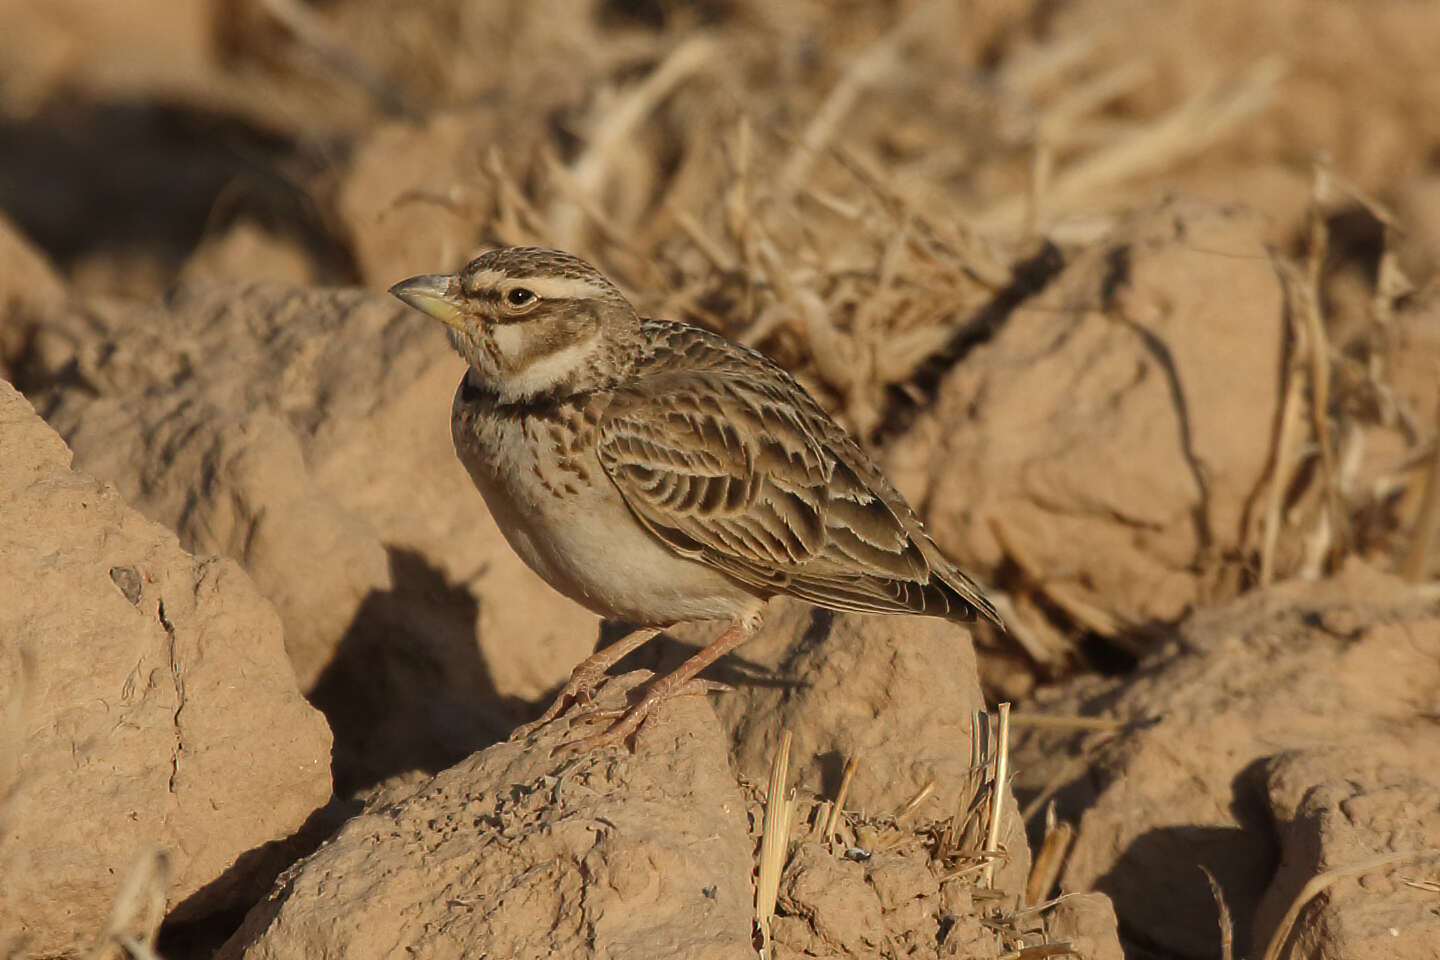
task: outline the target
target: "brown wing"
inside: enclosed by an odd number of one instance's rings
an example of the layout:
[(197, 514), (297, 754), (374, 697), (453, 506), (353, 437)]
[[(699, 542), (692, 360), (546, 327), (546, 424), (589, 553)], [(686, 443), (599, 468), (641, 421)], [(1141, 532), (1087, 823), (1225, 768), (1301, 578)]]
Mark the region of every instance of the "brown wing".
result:
[(636, 516), (655, 534), (680, 553), (705, 562), (763, 594), (787, 593), (824, 607), (865, 612), (912, 612), (973, 621), (978, 611), (999, 623), (998, 617), (977, 586), (940, 555), (909, 508), (860, 449), (793, 380), (759, 354), (692, 327), (657, 324), (652, 328), (670, 341), (633, 384), (618, 391), (599, 424), (599, 460)]

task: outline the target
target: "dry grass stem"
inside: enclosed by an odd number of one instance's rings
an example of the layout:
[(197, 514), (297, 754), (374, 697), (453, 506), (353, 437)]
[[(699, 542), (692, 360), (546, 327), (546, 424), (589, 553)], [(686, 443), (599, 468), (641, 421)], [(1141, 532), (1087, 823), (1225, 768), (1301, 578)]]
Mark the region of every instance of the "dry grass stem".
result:
[[(640, 125), (676, 87), (706, 66), (720, 51), (720, 44), (704, 34), (692, 36), (678, 46), (643, 80), (628, 90), (599, 114), (591, 117), (588, 126), (590, 138), (585, 149), (571, 166), (571, 179), (579, 195), (598, 198)], [(568, 200), (558, 199), (551, 206), (548, 219), (552, 225), (552, 240), (558, 246), (569, 249), (578, 247), (580, 226), (585, 214), (581, 208)]]
[(965, 844), (969, 827), (979, 813), (982, 805), (985, 770), (989, 766), (990, 748), (990, 718), (987, 712), (979, 711), (971, 717), (970, 757), (965, 780), (958, 794), (956, 808), (946, 825), (940, 850), (940, 860), (947, 860), (954, 856)]
[(1323, 315), (1323, 271), (1329, 248), (1329, 230), (1326, 218), (1326, 208), (1330, 190), (1330, 173), (1328, 160), (1322, 157), (1315, 165), (1309, 220), (1309, 248), (1307, 252), (1304, 296), (1301, 301), (1308, 337), (1310, 372), (1312, 427), (1320, 456), (1324, 496), (1331, 533), (1345, 540), (1346, 521), (1340, 498), (1335, 452), (1330, 420), (1331, 376), (1330, 346)]
[(1018, 726), (1046, 729), (1077, 730), (1116, 732), (1134, 725), (1135, 721), (1098, 717), (1088, 717), (1076, 715), (1062, 715), (1027, 713), (1011, 713), (1011, 723)]
[[(1002, 855), (1000, 844), (1001, 830), (1008, 773), (1008, 750), (1010, 703), (1004, 702), (998, 705), (998, 725), (994, 772), (991, 788), (989, 824), (984, 853), (993, 858), (997, 858)], [(993, 889), (995, 860), (991, 859), (986, 864), (983, 876), (985, 885)]]
[(117, 955), (142, 960), (159, 960), (153, 945), (166, 912), (171, 875), (169, 858), (162, 846), (154, 846), (139, 855), (116, 893), (106, 930), (88, 955), (86, 960), (106, 960)]
[(547, 173), (560, 194), (593, 225), (604, 239), (625, 253), (629, 263), (647, 275), (637, 278), (648, 285), (659, 284), (662, 280), (656, 267), (649, 257), (633, 245), (630, 239), (631, 233), (625, 226), (617, 223), (605, 212), (597, 197), (581, 188), (570, 171), (560, 161), (549, 148), (543, 151), (543, 159)]
[(1045, 88), (1059, 85), (1066, 79), (1066, 75), (1093, 59), (1100, 50), (1105, 36), (1103, 31), (1092, 28), (1062, 37), (1027, 50), (1021, 50), (1008, 57), (1000, 67), (997, 79), (1000, 86), (1020, 96), (1037, 99)]
[(1222, 888), (1210, 870), (1202, 865), (1198, 868), (1204, 873), (1208, 881), (1217, 910), (1221, 939), (1221, 960), (1233, 960), (1233, 922), (1224, 898)]
[(1394, 241), (1395, 229), (1386, 226), (1383, 233), (1383, 248), (1377, 268), (1377, 277), (1370, 310), (1372, 321), (1383, 327), (1393, 325), (1396, 304), (1401, 298), (1415, 291), (1415, 286), (1401, 269), (1398, 250)]
[(1410, 887), (1432, 893), (1440, 894), (1440, 880), (1417, 880), (1413, 878), (1401, 878), (1401, 882)]
[(1412, 582), (1422, 582), (1428, 578), (1433, 552), (1440, 541), (1440, 401), (1437, 401), (1436, 420), (1436, 441), (1431, 452), (1426, 473), (1425, 488), (1408, 550), (1401, 566), (1402, 577)]
[(1027, 906), (1040, 903), (1054, 887), (1057, 882), (1074, 838), (1074, 827), (1067, 822), (1058, 822), (1047, 829), (1045, 836), (1035, 855), (1027, 881), (1024, 902)]
[(846, 800), (858, 766), (858, 755), (851, 755), (846, 761), (831, 813), (825, 829), (825, 835), (827, 839), (833, 839), (838, 825), (843, 815), (844, 804)]
[(1141, 88), (1154, 79), (1154, 70), (1151, 65), (1137, 59), (1117, 65), (1061, 93), (1058, 99), (1047, 106), (1039, 121), (1037, 138), (1053, 148), (1067, 144), (1082, 119), (1115, 100)]
[(1338, 880), (1407, 862), (1413, 862), (1440, 856), (1440, 850), (1427, 850), (1417, 852), (1385, 854), (1349, 865), (1325, 871), (1311, 878), (1297, 895), (1273, 933), (1264, 953), (1263, 960), (1279, 960), (1301, 911), (1313, 899)]
[(688, 212), (680, 208), (672, 207), (670, 212), (676, 224), (696, 248), (709, 262), (716, 271), (722, 274), (733, 274), (738, 268), (737, 261), (708, 234), (700, 223)]
[(905, 803), (895, 817), (896, 824), (902, 823), (906, 819), (934, 792), (935, 786), (934, 781), (928, 781), (912, 798)]
[(1031, 238), (1040, 236), (1044, 231), (1044, 205), (1045, 193), (1053, 176), (1054, 160), (1054, 150), (1049, 139), (1043, 135), (1038, 135), (1034, 147), (1031, 168), (1030, 186), (1024, 226), (1024, 236)]
[(785, 165), (779, 179), (780, 197), (789, 201), (809, 171), (816, 157), (833, 138), (866, 89), (876, 84), (900, 65), (900, 55), (904, 47), (925, 28), (943, 7), (937, 0), (915, 7), (884, 36), (854, 61), (827, 95), (817, 110)]
[(1283, 503), (1295, 466), (1297, 450), (1295, 442), (1303, 401), (1304, 381), (1292, 364), (1287, 382), (1274, 456), (1263, 524), (1258, 585), (1262, 587), (1274, 582), (1276, 574), (1276, 548), (1282, 523)]
[(981, 875), (990, 863), (989, 857), (977, 856), (974, 861), (942, 875), (937, 881), (942, 884)]
[(492, 229), (502, 243), (514, 245), (532, 245), (546, 239), (552, 232), (544, 216), (532, 205), (507, 169), (498, 146), (492, 145), (487, 154), (485, 170), (495, 186), (497, 213)]
[[(1286, 68), (1277, 56), (1259, 60), (1228, 87), (1204, 90), (1166, 114), (1127, 134), (1109, 138), (1107, 145), (1057, 173), (1046, 196), (1053, 210), (1089, 203), (1124, 182), (1161, 171), (1208, 148), (1270, 104)], [(1014, 235), (1023, 225), (1028, 197), (1010, 196), (994, 204), (975, 217), (976, 224), (985, 232)]]
[(779, 885), (787, 854), (790, 829), (795, 807), (795, 797), (785, 793), (792, 736), (789, 731), (785, 731), (772, 763), (765, 804), (764, 822), (756, 888), (756, 920), (761, 932), (764, 956), (768, 958), (771, 954), (770, 922), (774, 915)]

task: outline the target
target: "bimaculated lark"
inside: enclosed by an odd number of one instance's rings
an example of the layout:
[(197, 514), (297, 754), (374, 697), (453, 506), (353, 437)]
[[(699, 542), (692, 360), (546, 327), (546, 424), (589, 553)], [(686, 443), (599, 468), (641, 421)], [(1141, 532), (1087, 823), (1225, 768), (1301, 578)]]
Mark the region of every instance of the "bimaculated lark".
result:
[(660, 680), (607, 730), (578, 743), (579, 749), (619, 742), (637, 728), (654, 705), (679, 692), (706, 688), (698, 672), (754, 635), (767, 599), (783, 593), (832, 610), (932, 615), (955, 621), (1001, 620), (975, 583), (941, 554), (912, 510), (872, 461), (791, 376), (754, 350), (692, 325), (641, 318), (620, 291), (591, 265), (571, 255), (541, 248), (501, 248), (485, 253), (455, 275), (421, 275), (391, 287), (392, 295), (445, 324), (454, 347), (470, 364), (453, 400), (452, 431), (455, 448), (511, 546), (550, 586), (604, 617), (645, 626), (582, 662), (538, 725), (558, 715), (571, 700), (587, 698), (612, 664), (674, 622), (723, 619), (729, 625), (714, 641)]

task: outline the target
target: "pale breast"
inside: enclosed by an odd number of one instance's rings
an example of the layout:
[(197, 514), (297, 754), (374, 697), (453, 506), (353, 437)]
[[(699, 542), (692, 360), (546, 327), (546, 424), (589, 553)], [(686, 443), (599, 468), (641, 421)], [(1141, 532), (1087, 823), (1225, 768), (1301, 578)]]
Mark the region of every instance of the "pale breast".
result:
[(509, 544), (526, 564), (558, 591), (602, 616), (655, 625), (688, 620), (737, 618), (757, 612), (764, 600), (705, 564), (683, 557), (654, 537), (634, 517), (595, 456), (595, 416), (580, 404), (553, 403), (523, 407), (496, 404), (462, 382), (452, 409), (452, 432), (455, 448)]

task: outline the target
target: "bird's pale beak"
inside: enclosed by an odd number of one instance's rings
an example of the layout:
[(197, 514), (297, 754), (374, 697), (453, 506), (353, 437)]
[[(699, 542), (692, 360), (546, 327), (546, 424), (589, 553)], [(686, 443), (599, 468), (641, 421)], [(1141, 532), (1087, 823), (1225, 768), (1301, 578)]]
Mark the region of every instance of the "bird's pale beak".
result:
[(454, 275), (433, 274), (413, 277), (396, 284), (389, 289), (389, 293), (415, 309), (457, 330), (464, 330), (461, 312), (459, 308), (458, 281)]

